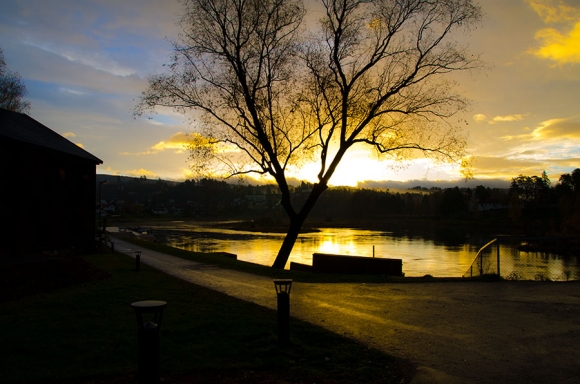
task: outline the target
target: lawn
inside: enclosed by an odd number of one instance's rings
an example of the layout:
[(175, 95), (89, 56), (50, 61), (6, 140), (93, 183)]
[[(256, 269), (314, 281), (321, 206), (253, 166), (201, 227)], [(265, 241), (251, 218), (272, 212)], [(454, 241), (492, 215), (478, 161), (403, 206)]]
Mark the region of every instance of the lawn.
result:
[(144, 265), (136, 273), (134, 260), (122, 254), (103, 253), (81, 257), (51, 258), (45, 260), (0, 267), (0, 320), (3, 353), (0, 362), (3, 383), (134, 383), (137, 366), (137, 323), (131, 303), (142, 300), (163, 300), (167, 302), (161, 328), (161, 376), (166, 383), (407, 383), (415, 370), (408, 362), (398, 360), (350, 340), (296, 319), (291, 321), (291, 345), (286, 348), (278, 347), (275, 311), (176, 279)]

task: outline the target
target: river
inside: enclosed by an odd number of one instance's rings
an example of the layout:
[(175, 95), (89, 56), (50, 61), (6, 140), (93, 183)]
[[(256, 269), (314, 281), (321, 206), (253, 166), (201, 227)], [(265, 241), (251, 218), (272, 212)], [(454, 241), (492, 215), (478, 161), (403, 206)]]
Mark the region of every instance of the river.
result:
[[(301, 234), (297, 240), (286, 268), (293, 262), (312, 265), (312, 253), (324, 253), (402, 259), (405, 276), (459, 277), (465, 274), (473, 262), (478, 251), (490, 238), (483, 235), (456, 234), (452, 236), (421, 236), (403, 231), (397, 232), (343, 228), (319, 228), (320, 232)], [(146, 227), (163, 234), (162, 241), (169, 246), (196, 252), (226, 252), (236, 254), (239, 260), (271, 266), (285, 235), (278, 233), (262, 233), (242, 231), (219, 228), (207, 223), (173, 221), (153, 224)], [(524, 252), (518, 250), (517, 244), (501, 244), (500, 248), (502, 276), (529, 280), (548, 279), (558, 281), (580, 279), (580, 259), (576, 257), (563, 257), (553, 254), (541, 252)], [(489, 251), (495, 261), (496, 247)]]

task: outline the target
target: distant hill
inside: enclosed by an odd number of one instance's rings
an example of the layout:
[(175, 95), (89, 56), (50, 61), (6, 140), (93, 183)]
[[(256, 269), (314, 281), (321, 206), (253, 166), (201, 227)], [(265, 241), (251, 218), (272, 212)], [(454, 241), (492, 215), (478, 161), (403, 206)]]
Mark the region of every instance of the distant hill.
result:
[(145, 183), (150, 184), (161, 182), (165, 183), (171, 186), (181, 183), (181, 182), (159, 179), (152, 179), (141, 177), (135, 177), (115, 175), (97, 174), (96, 179), (97, 183), (104, 181), (111, 183), (119, 183), (123, 184), (128, 183), (135, 182), (139, 181)]

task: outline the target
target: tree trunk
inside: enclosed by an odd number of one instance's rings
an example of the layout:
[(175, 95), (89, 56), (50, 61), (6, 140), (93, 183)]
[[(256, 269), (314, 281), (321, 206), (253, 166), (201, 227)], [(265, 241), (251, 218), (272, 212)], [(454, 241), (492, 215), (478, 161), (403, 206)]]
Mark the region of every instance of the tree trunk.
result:
[(290, 256), (291, 252), (301, 230), (305, 217), (303, 219), (300, 214), (291, 219), (288, 231), (285, 237), (281, 247), (274, 262), (272, 266), (273, 268), (284, 269)]
[(321, 194), (327, 189), (327, 185), (325, 184), (315, 184), (309, 196), (304, 205), (298, 214), (290, 215), (290, 223), (288, 231), (276, 258), (272, 266), (273, 268), (284, 269), (305, 220), (317, 201)]

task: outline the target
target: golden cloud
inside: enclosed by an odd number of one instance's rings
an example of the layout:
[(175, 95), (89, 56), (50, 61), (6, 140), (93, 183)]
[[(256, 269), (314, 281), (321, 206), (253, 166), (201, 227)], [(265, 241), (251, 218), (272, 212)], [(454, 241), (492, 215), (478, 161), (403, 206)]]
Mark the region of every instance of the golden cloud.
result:
[(478, 156), (473, 164), (480, 168), (489, 168), (497, 170), (502, 169), (525, 166), (527, 163), (526, 161), (522, 161), (510, 159), (508, 157), (482, 156)]
[(81, 143), (75, 143), (77, 146), (84, 149), (86, 147)]
[(526, 150), (521, 152), (520, 155), (523, 156), (534, 156), (543, 155), (541, 156), (548, 154), (548, 151), (544, 149), (532, 149), (530, 150)]
[(66, 138), (69, 137), (77, 137), (75, 136), (77, 135), (72, 132), (66, 132), (61, 135)]
[(537, 56), (546, 59), (550, 59), (559, 63), (580, 63), (580, 22), (578, 22), (573, 29), (566, 36), (553, 28), (549, 28), (538, 31), (535, 36), (536, 40), (540, 40), (542, 47), (532, 52)]
[(580, 8), (576, 8), (568, 5), (560, 0), (528, 0), (528, 2), (543, 20), (546, 23), (560, 23), (564, 24), (565, 31), (563, 32), (554, 28), (544, 28), (535, 33), (535, 39), (542, 45), (538, 48), (529, 51), (536, 56), (544, 59), (548, 59), (560, 64), (571, 63), (580, 63)]
[(567, 5), (563, 0), (529, 0), (527, 1), (530, 5), (542, 19), (545, 23), (564, 22), (577, 22), (580, 18), (580, 9)]
[(195, 175), (193, 173), (190, 169), (182, 167), (179, 168), (180, 173), (182, 173), (184, 179), (190, 179), (194, 178)]
[(140, 152), (124, 152), (118, 153), (121, 155), (130, 156), (153, 155), (157, 154), (166, 150), (174, 150), (174, 153), (182, 153), (187, 149), (189, 145), (192, 140), (192, 135), (181, 132), (177, 132), (170, 137), (167, 141), (161, 141), (150, 147), (148, 150)]
[(540, 123), (538, 125), (532, 132), (519, 135), (510, 135), (502, 136), (501, 139), (508, 140), (540, 141), (550, 140), (571, 139), (575, 140), (580, 139), (580, 120), (576, 117), (571, 118), (559, 118), (547, 120)]
[(138, 155), (153, 155), (158, 153), (158, 151), (145, 151), (141, 152), (135, 152), (137, 153), (129, 152), (120, 152), (119, 155), (123, 155), (127, 156), (134, 155), (140, 156)]
[(531, 158), (520, 158), (509, 156), (502, 156), (498, 157), (490, 156), (477, 156), (472, 168), (472, 171), (476, 178), (492, 178), (509, 179), (519, 174), (540, 174), (548, 165), (545, 160), (543, 161)]
[(478, 122), (484, 122), (488, 119), (487, 118), (484, 114), (477, 114), (472, 117), (474, 121)]
[(539, 127), (534, 130), (531, 135), (535, 140), (558, 139), (568, 138), (569, 139), (580, 139), (580, 121), (576, 119), (552, 119), (540, 123)]
[(179, 152), (183, 152), (187, 147), (190, 141), (191, 141), (191, 137), (187, 134), (182, 132), (177, 132), (170, 137), (168, 141), (161, 141), (151, 147), (152, 150), (157, 151), (163, 151), (167, 149), (175, 149)]
[(142, 167), (141, 169), (135, 170), (130, 170), (126, 172), (126, 174), (138, 177), (143, 176), (151, 178), (155, 178), (159, 176), (155, 173), (155, 172), (143, 169)]
[(493, 124), (503, 122), (509, 122), (520, 121), (524, 119), (526, 115), (524, 114), (514, 114), (512, 115), (500, 116), (496, 116), (488, 123)]
[(527, 115), (528, 114), (516, 114), (501, 116), (496, 116), (491, 119), (488, 119), (486, 115), (481, 114), (477, 114), (472, 117), (474, 121), (478, 122), (483, 122), (487, 121), (490, 124), (519, 121), (523, 120)]

